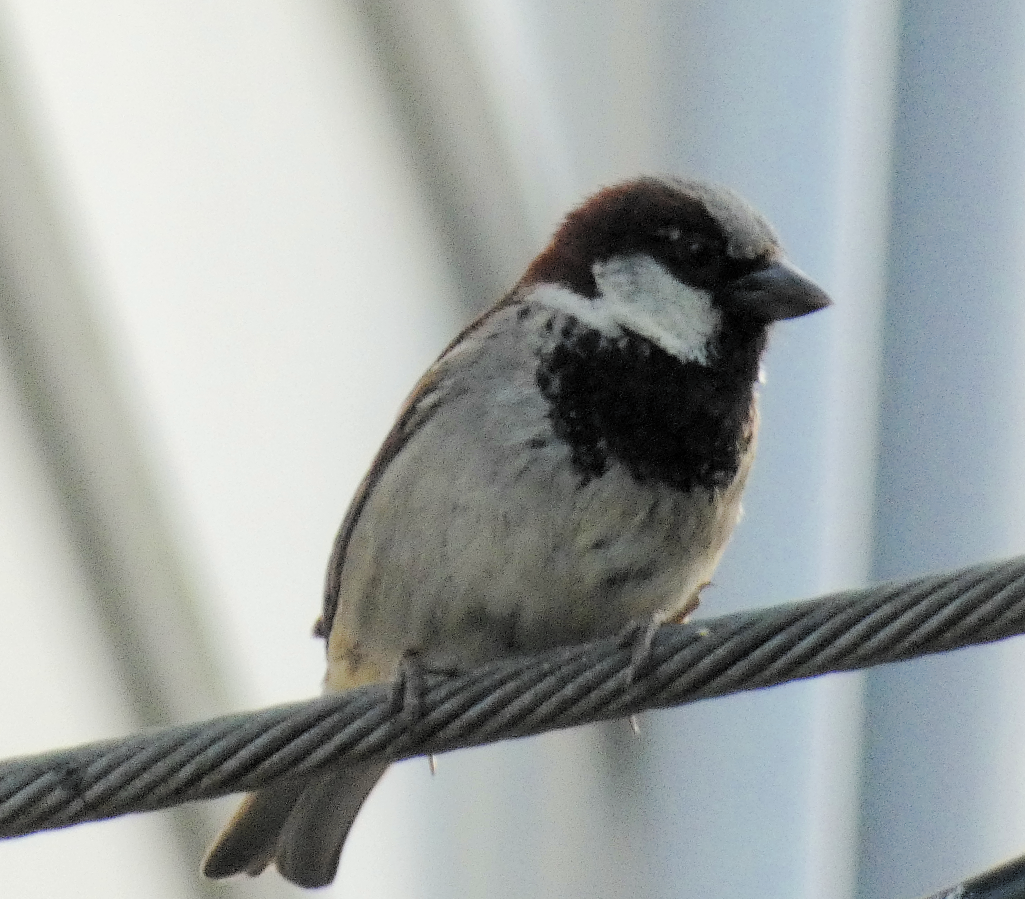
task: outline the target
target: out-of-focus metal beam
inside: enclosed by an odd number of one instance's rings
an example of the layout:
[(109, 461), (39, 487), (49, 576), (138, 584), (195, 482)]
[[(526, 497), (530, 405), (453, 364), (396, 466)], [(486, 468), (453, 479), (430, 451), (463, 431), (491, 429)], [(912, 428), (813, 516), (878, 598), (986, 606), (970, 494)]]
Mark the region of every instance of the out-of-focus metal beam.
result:
[[(159, 490), (101, 332), (91, 312), (89, 297), (33, 144), (11, 71), (0, 63), (0, 285), (0, 356), (19, 392), (53, 488), (65, 516), (66, 531), (89, 584), (95, 614), (107, 638), (106, 650), (123, 677), (124, 701), (142, 726), (182, 722), (223, 711), (230, 705), (228, 685), (200, 613), (195, 586), (165, 514)], [(169, 816), (182, 865), (195, 868), (214, 826), (206, 809), (187, 806)], [(283, 888), (272, 880), (240, 887), (207, 885), (196, 873), (195, 896), (285, 896)]]
[(447, 0), (348, 0), (365, 30), (370, 49), (376, 57), (396, 121), (408, 148), (408, 158), (446, 250), (466, 307), (476, 310), (492, 303), (508, 290), (538, 248), (533, 245), (523, 194), (514, 177), (515, 168), (485, 84), (486, 80), (456, 4)]
[[(1021, 475), (1021, 449), (1025, 434), (1025, 308), (1022, 304), (1025, 232), (1025, 112), (1020, 95), (1025, 72), (1025, 7), (1013, 0), (979, 5), (949, 2), (903, 2), (899, 32), (888, 300), (883, 334), (882, 393), (875, 532), (875, 577), (898, 578), (1016, 550), (1025, 543), (1025, 487)], [(1020, 748), (1025, 732), (1020, 711), (1025, 678), (1025, 647), (1017, 641), (982, 652), (915, 662), (867, 674), (859, 898), (923, 894), (1019, 851), (1025, 830)]]

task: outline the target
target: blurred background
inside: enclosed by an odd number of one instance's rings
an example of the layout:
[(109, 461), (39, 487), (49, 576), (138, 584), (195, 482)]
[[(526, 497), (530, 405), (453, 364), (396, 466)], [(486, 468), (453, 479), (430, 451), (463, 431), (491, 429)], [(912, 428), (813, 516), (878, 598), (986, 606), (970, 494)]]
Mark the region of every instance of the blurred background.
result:
[[(566, 210), (599, 186), (646, 171), (722, 180), (749, 197), (778, 227), (793, 259), (834, 295), (831, 311), (779, 327), (766, 362), (761, 449), (741, 526), (699, 614), (714, 615), (1018, 553), (1025, 547), (1025, 302), (1025, 4), (1008, 0), (963, 5), (952, 0), (686, 0), (177, 0), (0, 0), (0, 756), (26, 753), (313, 695), (323, 673), (322, 645), (310, 636), (333, 532), (406, 391), (462, 323), (507, 290)], [(1018, 641), (858, 674), (834, 677), (643, 716), (639, 738), (623, 722), (443, 756), (433, 779), (423, 759), (394, 766), (359, 817), (330, 896), (634, 897), (912, 899), (1025, 850), (1025, 659)], [(0, 890), (7, 897), (283, 897), (300, 895), (274, 876), (210, 886), (196, 874), (203, 848), (233, 800), (0, 842)]]

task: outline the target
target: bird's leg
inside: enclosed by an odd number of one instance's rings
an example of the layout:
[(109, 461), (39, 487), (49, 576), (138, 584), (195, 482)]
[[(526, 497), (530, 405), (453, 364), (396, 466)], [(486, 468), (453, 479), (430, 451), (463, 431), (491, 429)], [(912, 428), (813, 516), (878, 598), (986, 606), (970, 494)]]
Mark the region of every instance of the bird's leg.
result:
[(393, 714), (401, 712), (409, 721), (414, 722), (422, 718), (422, 702), (431, 677), (449, 677), (459, 674), (463, 670), (455, 662), (435, 659), (427, 660), (418, 649), (407, 649), (402, 654), (396, 666), (395, 677), (391, 684), (390, 705)]
[(666, 619), (664, 613), (656, 612), (648, 619), (631, 621), (619, 635), (619, 647), (631, 649), (631, 659), (626, 671), (626, 681), (629, 686), (642, 672), (642, 668), (650, 653), (650, 648), (652, 640), (656, 631)]
[(700, 601), (700, 592), (710, 584), (706, 581), (692, 593), (678, 611), (657, 611), (646, 621), (632, 621), (622, 632), (619, 639), (619, 646), (632, 648), (630, 663), (626, 671), (627, 684), (633, 683), (642, 673), (650, 655), (652, 641), (657, 631), (664, 623), (685, 624), (693, 612), (698, 608)]
[[(427, 680), (430, 675), (443, 676), (452, 676), (459, 673), (459, 667), (452, 663), (426, 663), (419, 652), (411, 649), (404, 652), (398, 663), (390, 697), (392, 714), (401, 714), (407, 724), (410, 728), (423, 718), (423, 700), (427, 687)], [(437, 766), (434, 754), (429, 752), (427, 758), (431, 774), (435, 775)]]
[(392, 714), (401, 713), (408, 723), (413, 724), (422, 717), (422, 698), (425, 691), (425, 674), (419, 653), (414, 650), (406, 650), (400, 658), (396, 668), (396, 675), (392, 685), (390, 700)]

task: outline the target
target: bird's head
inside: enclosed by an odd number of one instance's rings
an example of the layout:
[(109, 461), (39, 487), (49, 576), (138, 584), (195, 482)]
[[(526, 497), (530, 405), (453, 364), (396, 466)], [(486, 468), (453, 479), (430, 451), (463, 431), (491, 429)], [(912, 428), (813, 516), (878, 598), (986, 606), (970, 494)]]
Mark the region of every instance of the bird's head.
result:
[(602, 190), (567, 216), (550, 243), (529, 267), (520, 286), (541, 291), (546, 300), (575, 314), (584, 322), (608, 333), (620, 328), (650, 340), (681, 360), (706, 362), (714, 338), (724, 326), (731, 324), (762, 330), (773, 321), (805, 315), (830, 304), (829, 296), (787, 260), (774, 229), (744, 200), (729, 189), (700, 182), (665, 178), (642, 178)]

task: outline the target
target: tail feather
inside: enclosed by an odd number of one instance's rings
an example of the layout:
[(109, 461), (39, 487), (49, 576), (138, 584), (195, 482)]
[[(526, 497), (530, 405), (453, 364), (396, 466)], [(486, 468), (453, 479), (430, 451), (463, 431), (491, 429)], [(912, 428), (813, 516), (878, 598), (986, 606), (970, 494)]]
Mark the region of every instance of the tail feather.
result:
[(303, 781), (283, 781), (247, 796), (208, 851), (202, 866), (203, 875), (213, 879), (219, 879), (242, 873), (257, 876), (274, 860), (280, 831), (308, 782)]
[(202, 867), (205, 876), (216, 880), (245, 872), (255, 877), (273, 862), (285, 878), (299, 886), (318, 887), (328, 885), (334, 878), (344, 842), (362, 804), (388, 765), (378, 765), (341, 768), (301, 780), (285, 780), (248, 796), (209, 850)]
[(291, 882), (307, 887), (325, 886), (334, 879), (345, 840), (364, 801), (387, 767), (384, 763), (366, 767), (340, 769), (325, 776), (302, 793), (284, 824), (279, 837), (275, 862), (280, 874)]

